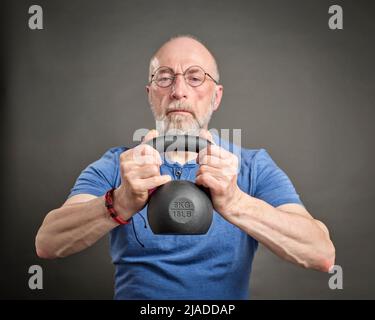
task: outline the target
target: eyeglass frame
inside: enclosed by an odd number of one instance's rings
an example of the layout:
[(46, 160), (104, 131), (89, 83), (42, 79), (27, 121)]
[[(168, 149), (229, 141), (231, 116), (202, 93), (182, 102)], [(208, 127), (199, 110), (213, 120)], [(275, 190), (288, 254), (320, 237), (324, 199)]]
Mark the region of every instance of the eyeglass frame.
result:
[[(151, 76), (151, 78), (149, 84), (150, 84), (153, 82), (155, 82), (158, 87), (161, 88), (168, 88), (172, 86), (175, 81), (175, 80), (178, 75), (182, 75), (183, 76), (186, 83), (190, 86), (194, 88), (201, 86), (205, 81), (207, 76), (217, 85), (219, 85), (219, 82), (214, 79), (209, 73), (205, 72), (205, 70), (201, 67), (197, 65), (191, 65), (193, 66), (189, 66), (183, 73), (175, 73), (173, 69), (167, 66), (161, 66), (155, 70), (155, 71)], [(185, 75), (188, 70), (193, 67), (197, 67), (203, 71), (205, 76), (203, 81), (199, 85), (195, 86), (193, 86), (186, 81)], [(159, 86), (155, 80), (152, 78), (157, 74), (158, 70), (163, 69), (161, 68), (165, 68), (171, 70), (173, 74), (173, 79), (170, 85), (169, 85), (165, 87)]]

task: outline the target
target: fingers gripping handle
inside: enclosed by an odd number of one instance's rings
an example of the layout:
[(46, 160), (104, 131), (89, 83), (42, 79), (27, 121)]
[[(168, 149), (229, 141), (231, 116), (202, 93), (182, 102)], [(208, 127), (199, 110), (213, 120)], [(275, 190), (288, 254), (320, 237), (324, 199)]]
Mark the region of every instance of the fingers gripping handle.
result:
[(211, 142), (203, 138), (198, 136), (180, 135), (169, 135), (165, 136), (161, 136), (154, 138), (150, 140), (145, 143), (151, 146), (159, 152), (162, 153), (166, 152), (179, 151), (186, 151), (199, 153), (203, 149), (212, 144)]

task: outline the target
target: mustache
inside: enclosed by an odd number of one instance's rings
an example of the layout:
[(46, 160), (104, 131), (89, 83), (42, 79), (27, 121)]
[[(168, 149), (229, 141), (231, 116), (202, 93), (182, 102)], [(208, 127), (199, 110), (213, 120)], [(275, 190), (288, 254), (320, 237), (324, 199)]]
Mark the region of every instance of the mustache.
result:
[(183, 111), (188, 112), (194, 115), (193, 109), (191, 105), (186, 103), (180, 102), (182, 103), (176, 103), (170, 104), (167, 108), (165, 113), (166, 115), (171, 112), (176, 111)]

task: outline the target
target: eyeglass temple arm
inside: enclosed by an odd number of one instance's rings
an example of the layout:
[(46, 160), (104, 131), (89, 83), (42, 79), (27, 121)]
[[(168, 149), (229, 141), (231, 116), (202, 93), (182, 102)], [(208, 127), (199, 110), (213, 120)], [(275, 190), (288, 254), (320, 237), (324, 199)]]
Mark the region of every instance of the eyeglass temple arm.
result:
[(214, 79), (209, 73), (204, 73), (211, 78), (215, 83), (216, 84), (218, 85), (220, 83)]

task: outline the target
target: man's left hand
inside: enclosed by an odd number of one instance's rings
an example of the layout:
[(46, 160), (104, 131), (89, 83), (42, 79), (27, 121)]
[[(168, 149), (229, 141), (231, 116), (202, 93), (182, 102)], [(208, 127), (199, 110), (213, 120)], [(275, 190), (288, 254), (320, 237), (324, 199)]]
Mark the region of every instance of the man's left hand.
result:
[[(238, 159), (234, 154), (214, 144), (213, 144), (199, 152), (197, 159), (200, 165), (196, 175), (196, 184), (209, 188), (214, 208), (219, 213), (225, 218), (233, 211), (235, 206), (240, 200), (243, 193), (237, 185)], [(211, 134), (206, 130), (201, 132), (201, 136), (213, 142)]]

